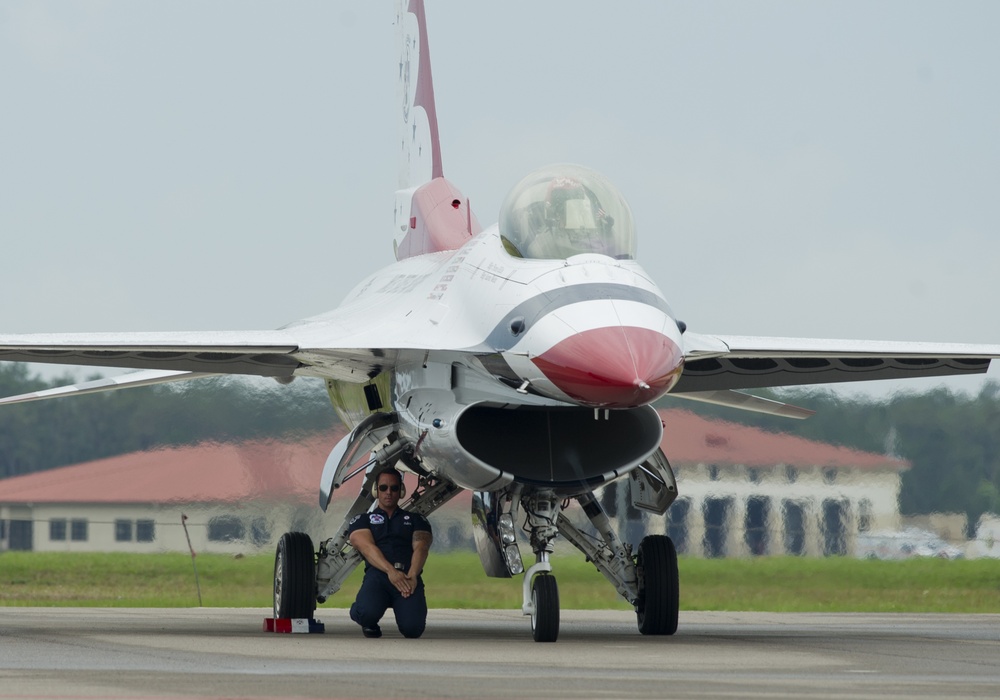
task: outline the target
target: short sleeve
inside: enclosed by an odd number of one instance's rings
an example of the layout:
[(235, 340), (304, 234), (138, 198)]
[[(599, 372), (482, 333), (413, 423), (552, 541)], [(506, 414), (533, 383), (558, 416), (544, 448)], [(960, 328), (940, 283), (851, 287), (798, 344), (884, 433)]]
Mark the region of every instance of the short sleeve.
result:
[(350, 521), (348, 525), (348, 535), (356, 531), (364, 529), (370, 530), (371, 526), (370, 519), (367, 513), (362, 513), (354, 516)]
[(414, 532), (421, 531), (432, 532), (431, 526), (427, 518), (419, 514), (414, 514)]

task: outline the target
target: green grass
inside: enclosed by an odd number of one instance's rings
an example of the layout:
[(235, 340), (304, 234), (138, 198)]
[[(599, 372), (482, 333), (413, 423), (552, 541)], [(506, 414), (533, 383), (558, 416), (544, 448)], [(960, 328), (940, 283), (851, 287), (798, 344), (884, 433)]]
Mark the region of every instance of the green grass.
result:
[[(963, 561), (913, 560), (896, 562), (780, 557), (745, 560), (680, 559), (682, 610), (1000, 613), (1000, 560)], [(0, 556), (0, 606), (194, 607), (198, 604), (191, 559), (185, 554), (72, 554), (6, 552)], [(484, 576), (475, 553), (432, 554), (424, 575), (430, 607), (467, 608), (520, 608), (522, 579), (491, 579)], [(227, 555), (198, 555), (197, 561), (204, 606), (270, 607), (273, 561), (270, 554), (235, 558)], [(579, 557), (558, 557), (553, 561), (562, 607), (569, 609), (631, 609), (592, 566)], [(352, 601), (362, 576), (359, 568), (326, 606), (345, 607)]]

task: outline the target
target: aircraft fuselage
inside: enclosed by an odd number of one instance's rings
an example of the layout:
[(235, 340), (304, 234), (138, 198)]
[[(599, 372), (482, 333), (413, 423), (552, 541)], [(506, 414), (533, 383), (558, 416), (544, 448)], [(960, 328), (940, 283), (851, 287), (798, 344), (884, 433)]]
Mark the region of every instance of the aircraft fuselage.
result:
[(564, 260), (518, 259), (506, 251), (495, 226), (476, 236), (458, 250), (408, 258), (387, 267), (360, 283), (336, 312), (305, 321), (295, 331), (335, 326), (339, 334), (353, 322), (381, 325), (399, 352), (367, 383), (378, 388), (378, 399), (372, 403), (372, 390), (355, 381), (328, 380), (331, 398), (342, 420), (353, 427), (374, 411), (396, 411), (403, 436), (412, 443), (425, 471), (442, 474), (462, 487), (480, 490), (502, 488), (516, 480), (577, 488), (582, 482), (594, 484), (619, 476), (643, 460), (659, 446), (662, 427), (650, 404), (674, 386), (682, 370), (681, 333), (661, 292), (637, 262), (595, 254), (576, 255)]

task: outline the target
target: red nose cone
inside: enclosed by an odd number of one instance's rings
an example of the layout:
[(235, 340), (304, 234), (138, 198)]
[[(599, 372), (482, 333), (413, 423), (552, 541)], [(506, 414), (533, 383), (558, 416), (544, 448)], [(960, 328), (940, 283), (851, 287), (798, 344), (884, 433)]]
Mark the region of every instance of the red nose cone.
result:
[(640, 327), (605, 327), (586, 331), (570, 336), (533, 360), (536, 366), (564, 393), (585, 404), (603, 407), (632, 407), (647, 404), (666, 393), (680, 376), (682, 361), (681, 351), (671, 339), (660, 333)]

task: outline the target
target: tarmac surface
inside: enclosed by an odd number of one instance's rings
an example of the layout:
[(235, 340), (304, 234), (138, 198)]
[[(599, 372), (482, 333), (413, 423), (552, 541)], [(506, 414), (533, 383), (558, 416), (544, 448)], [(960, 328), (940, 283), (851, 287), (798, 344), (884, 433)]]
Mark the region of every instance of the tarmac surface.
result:
[(426, 635), (417, 641), (401, 638), (387, 615), (382, 639), (365, 639), (343, 609), (320, 609), (316, 616), (326, 623), (326, 634), (274, 634), (261, 631), (266, 609), (158, 609), (0, 608), (0, 699), (13, 698), (379, 698), (383, 697), (570, 698), (907, 698), (998, 697), (1000, 693), (1000, 615), (806, 614), (682, 612), (679, 632), (673, 637), (643, 637), (637, 633), (633, 614), (616, 611), (563, 611), (558, 643), (533, 643), (528, 622), (517, 610), (431, 610)]

